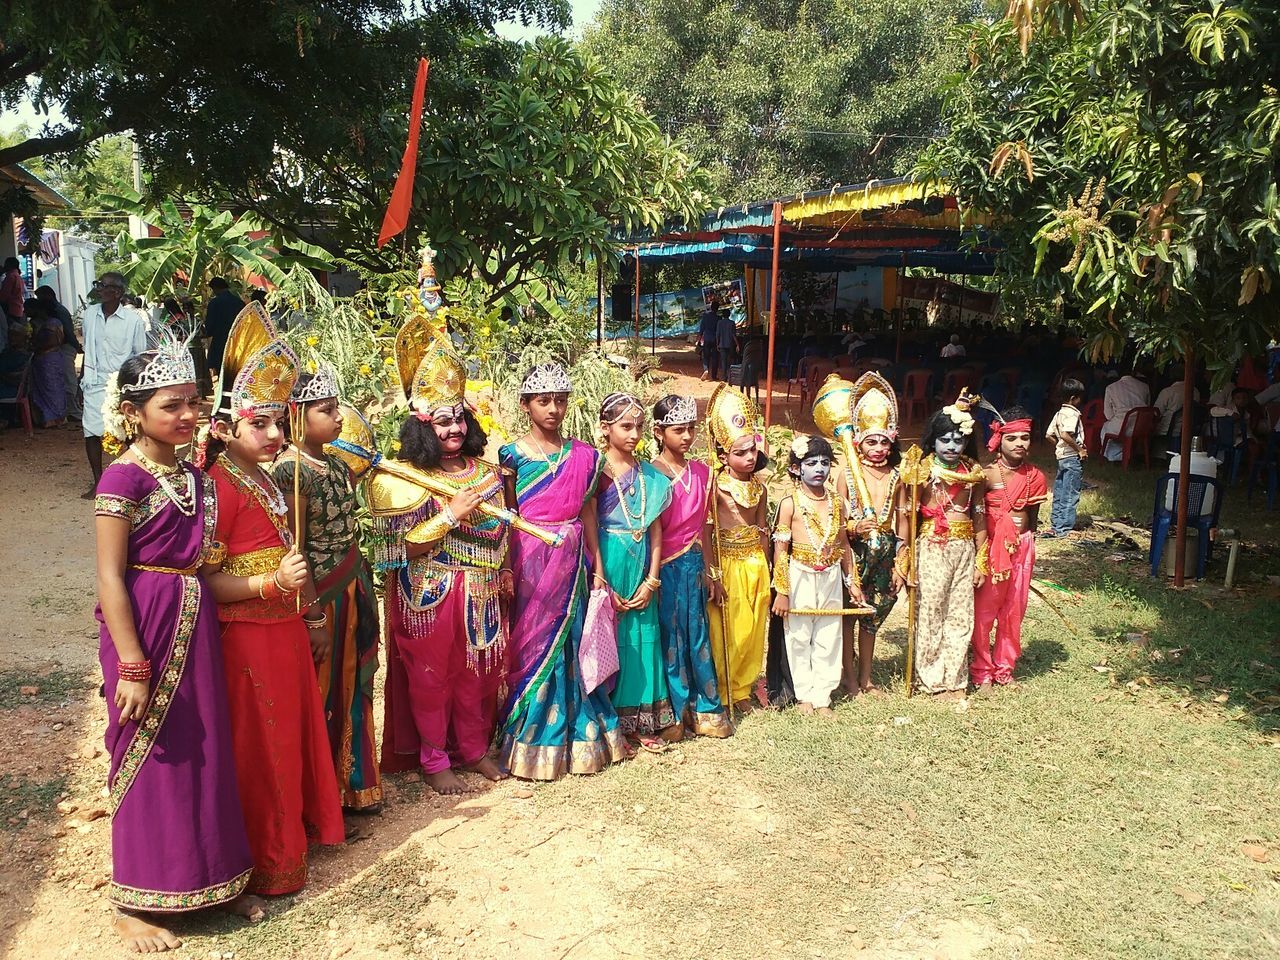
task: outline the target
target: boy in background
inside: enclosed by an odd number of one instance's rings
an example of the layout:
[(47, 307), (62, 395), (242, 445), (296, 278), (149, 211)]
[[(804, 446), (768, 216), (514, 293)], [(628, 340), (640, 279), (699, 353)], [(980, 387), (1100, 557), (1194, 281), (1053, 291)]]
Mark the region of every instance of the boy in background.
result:
[(1062, 382), (1061, 388), (1066, 400), (1047, 427), (1046, 438), (1055, 442), (1055, 453), (1057, 460), (1057, 473), (1054, 481), (1050, 529), (1044, 533), (1045, 537), (1062, 537), (1074, 530), (1082, 484), (1082, 463), (1089, 456), (1084, 444), (1084, 432), (1080, 407), (1084, 397), (1084, 385), (1078, 380), (1069, 378)]

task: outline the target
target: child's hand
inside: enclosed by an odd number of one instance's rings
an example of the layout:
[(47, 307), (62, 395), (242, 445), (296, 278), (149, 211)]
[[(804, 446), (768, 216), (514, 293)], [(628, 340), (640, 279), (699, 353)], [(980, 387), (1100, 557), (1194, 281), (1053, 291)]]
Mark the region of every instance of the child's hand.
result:
[(308, 624), (308, 637), (314, 661), (317, 665), (322, 663), (331, 650), (332, 642), (329, 624), (326, 623), (320, 626), (312, 626)]
[(653, 588), (646, 584), (642, 584), (638, 590), (627, 603), (628, 608), (635, 611), (640, 611), (646, 609), (653, 597)]
[(149, 699), (149, 684), (145, 682), (137, 682), (118, 680), (114, 695), (114, 702), (120, 711), (118, 724), (123, 727), (130, 720), (140, 723), (145, 713)]
[(296, 592), (305, 584), (307, 573), (307, 565), (305, 559), (296, 547), (290, 549), (281, 561), (275, 573), (276, 581), (281, 588), (288, 592)]
[(896, 596), (906, 585), (905, 579), (895, 570), (892, 574), (891, 581), (891, 592)]
[(614, 610), (619, 613), (627, 611), (629, 608), (627, 601), (623, 600), (618, 594), (609, 588), (610, 599)]
[(773, 613), (785, 619), (788, 615), (790, 607), (789, 596), (784, 594), (777, 594), (771, 609)]
[(876, 529), (878, 525), (876, 520), (868, 518), (858, 520), (854, 526), (853, 531), (856, 536), (863, 538), (869, 537)]
[(980, 588), (986, 580), (986, 576), (976, 569), (975, 570), (973, 576), (973, 585), (975, 589)]
[(470, 487), (459, 491), (450, 501), (448, 506), (455, 519), (460, 522), (464, 521), (492, 491), (492, 488), (484, 489), (477, 487)]
[(708, 591), (708, 600), (711, 604), (720, 605), (724, 603), (726, 596), (722, 583), (718, 580), (708, 581), (707, 587)]
[(850, 601), (853, 606), (858, 607), (867, 606), (867, 604), (861, 586), (856, 585), (850, 589)]

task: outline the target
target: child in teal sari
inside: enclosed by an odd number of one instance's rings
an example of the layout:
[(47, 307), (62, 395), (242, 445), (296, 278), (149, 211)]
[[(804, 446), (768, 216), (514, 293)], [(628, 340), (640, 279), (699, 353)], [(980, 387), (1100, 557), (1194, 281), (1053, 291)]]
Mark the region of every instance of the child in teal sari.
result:
[(612, 698), (622, 732), (652, 752), (664, 749), (663, 731), (679, 736), (678, 718), (672, 708), (661, 643), (656, 593), (661, 584), (659, 573), (662, 550), (662, 527), (656, 522), (670, 501), (671, 481), (649, 463), (638, 462), (633, 455), (644, 425), (644, 410), (639, 399), (630, 394), (615, 393), (605, 397), (600, 414), (600, 432), (606, 444), (605, 467), (597, 495), (602, 571), (617, 614), (618, 677)]

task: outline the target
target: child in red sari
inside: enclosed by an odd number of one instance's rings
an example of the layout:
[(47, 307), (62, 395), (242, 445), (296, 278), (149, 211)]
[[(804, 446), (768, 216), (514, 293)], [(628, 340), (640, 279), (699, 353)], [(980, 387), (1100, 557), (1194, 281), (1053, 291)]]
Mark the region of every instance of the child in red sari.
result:
[(313, 592), (304, 557), (297, 551), (287, 524), (287, 506), (279, 488), (261, 465), (272, 461), (283, 445), (285, 412), (296, 375), (296, 358), (277, 335), (262, 305), (252, 302), (237, 318), (228, 340), (221, 377), (234, 383), (229, 391), (218, 390), (226, 406), (215, 413), (204, 461), (215, 486), (217, 505), (215, 568), (209, 579), (223, 626), (222, 643), (241, 805), (254, 862), (251, 890), (270, 895), (297, 892), (306, 882), (308, 840), (330, 845), (343, 842), (344, 829), (307, 630), (301, 612)]
[[(1015, 406), (993, 423), (988, 447), (997, 454), (995, 461), (986, 467), (985, 503), (989, 553), (989, 578), (975, 590), (973, 633), (971, 643), (970, 679), (979, 692), (989, 691), (992, 683), (1009, 685), (1021, 648), (1021, 627), (1027, 606), (1035, 556), (1034, 536), (1039, 506), (1048, 496), (1044, 474), (1028, 462), (1031, 437), (1032, 419), (1027, 411)], [(995, 628), (994, 650), (990, 639), (993, 624)]]

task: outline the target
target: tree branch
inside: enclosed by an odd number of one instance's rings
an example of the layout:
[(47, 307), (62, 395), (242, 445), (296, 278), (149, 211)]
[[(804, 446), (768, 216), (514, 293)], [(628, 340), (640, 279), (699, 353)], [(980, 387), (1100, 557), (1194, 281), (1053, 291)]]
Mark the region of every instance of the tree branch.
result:
[(77, 127), (54, 135), (41, 137), (32, 137), (10, 146), (0, 148), (0, 167), (22, 162), (31, 158), (69, 152), (87, 144), (104, 135), (118, 131), (108, 130), (96, 135), (89, 135), (81, 128)]

